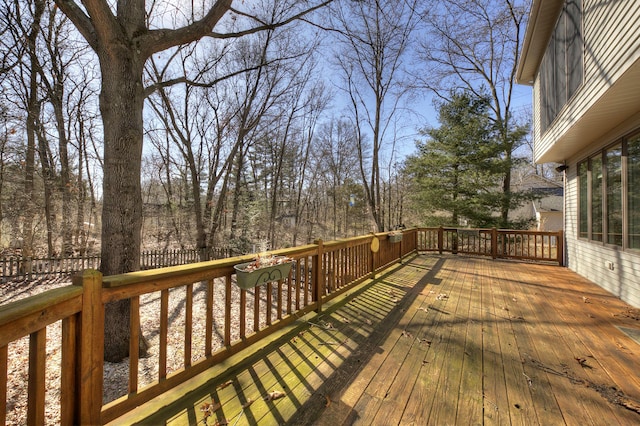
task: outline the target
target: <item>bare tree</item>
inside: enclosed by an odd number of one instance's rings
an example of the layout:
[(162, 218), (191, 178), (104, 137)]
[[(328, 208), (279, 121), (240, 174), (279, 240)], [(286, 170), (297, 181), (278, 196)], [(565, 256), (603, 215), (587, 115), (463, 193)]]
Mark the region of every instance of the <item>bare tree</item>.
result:
[(481, 98), (486, 90), (491, 98), (492, 117), (498, 130), (503, 148), (503, 171), (501, 217), (504, 226), (507, 222), (509, 210), (517, 200), (511, 190), (511, 173), (514, 151), (521, 143), (528, 130), (528, 123), (516, 123), (513, 110), (513, 94), (518, 55), (521, 47), (528, 2), (521, 0), (478, 0), (470, 2), (465, 0), (438, 0), (432, 3), (423, 17), (426, 28), (421, 44), (420, 53), (429, 71), (416, 74), (417, 80), (441, 98), (447, 100), (452, 88), (462, 88), (470, 91)]
[[(295, 190), (293, 208), (294, 229), (290, 239), (293, 246), (297, 245), (299, 236), (303, 229), (303, 212), (308, 205), (310, 199), (317, 197), (317, 193), (308, 190), (313, 178), (309, 175), (312, 173), (311, 166), (311, 153), (317, 146), (314, 144), (316, 127), (320, 116), (326, 109), (332, 94), (322, 81), (318, 81), (308, 92), (308, 100), (304, 104), (304, 109), (298, 143), (294, 144), (295, 156)], [(308, 237), (305, 242), (309, 241)]]
[[(339, 28), (341, 48), (336, 58), (336, 62), (344, 77), (344, 90), (348, 95), (353, 123), (358, 132), (356, 141), (360, 165), (360, 172), (366, 196), (377, 230), (383, 231), (384, 223), (381, 162), (383, 153), (394, 142), (388, 131), (398, 109), (399, 103), (406, 92), (402, 83), (403, 71), (403, 58), (406, 54), (417, 22), (416, 3), (411, 1), (395, 2), (387, 2), (379, 0), (368, 0), (364, 1), (340, 3), (335, 11), (336, 27)], [(369, 136), (370, 144), (366, 142)]]
[(321, 168), (321, 175), (325, 177), (327, 185), (330, 190), (329, 194), (332, 206), (333, 238), (345, 236), (347, 224), (345, 218), (350, 195), (347, 183), (358, 180), (358, 154), (352, 149), (356, 142), (356, 130), (348, 120), (333, 119), (323, 124), (319, 133), (317, 147), (318, 163)]
[[(165, 28), (162, 16), (157, 14), (153, 2), (149, 10), (145, 10), (145, 0), (119, 0), (115, 3), (104, 0), (84, 0), (81, 7), (75, 0), (56, 0), (56, 4), (68, 16), (97, 55), (101, 70), (100, 108), (104, 125), (104, 163), (101, 268), (104, 274), (115, 274), (139, 269), (140, 233), (142, 218), (141, 187), (140, 183), (143, 140), (143, 107), (146, 93), (143, 75), (145, 64), (152, 55), (179, 46), (189, 44), (206, 37), (213, 40), (238, 37), (285, 24), (330, 2), (296, 2), (287, 18), (279, 22), (267, 23), (252, 18), (250, 11), (232, 8), (233, 0), (217, 0), (210, 6), (183, 14), (185, 22), (173, 28)], [(124, 302), (109, 307), (106, 333), (105, 356), (107, 360), (119, 361), (128, 355), (128, 332), (129, 314), (128, 303)], [(223, 32), (214, 32), (218, 26)]]

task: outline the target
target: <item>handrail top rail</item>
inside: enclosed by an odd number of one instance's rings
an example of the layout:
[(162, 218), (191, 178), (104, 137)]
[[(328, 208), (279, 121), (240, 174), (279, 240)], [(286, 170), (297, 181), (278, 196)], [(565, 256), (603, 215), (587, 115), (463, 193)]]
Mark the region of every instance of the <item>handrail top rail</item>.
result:
[[(197, 275), (212, 269), (218, 269), (231, 268), (235, 265), (253, 260), (257, 253), (244, 255), (227, 258), (189, 264), (166, 267), (151, 270), (137, 271), (103, 277), (103, 287), (113, 289), (134, 284), (141, 284), (160, 280), (164, 280), (176, 276), (184, 277), (185, 273)], [(311, 255), (317, 248), (319, 244), (309, 244), (305, 245), (268, 251), (274, 255), (284, 255), (292, 257), (305, 255), (307, 254)], [(322, 246), (328, 249), (348, 243), (368, 242), (374, 237), (381, 237), (386, 236), (389, 232), (383, 232), (324, 242)]]
[(554, 231), (548, 231), (526, 230), (512, 229), (502, 228), (469, 228), (461, 227), (443, 226), (441, 227), (422, 227), (418, 229), (427, 230), (437, 230), (441, 228), (445, 231), (466, 231), (464, 230), (472, 231), (487, 232), (491, 232), (495, 229), (495, 231), (503, 233), (535, 234), (542, 235), (555, 235), (559, 234), (562, 230)]
[(0, 305), (0, 327), (28, 316), (34, 313), (45, 309), (49, 307), (69, 300), (82, 294), (84, 290), (80, 286), (68, 285), (63, 287), (48, 290), (39, 294)]
[[(103, 279), (103, 288), (114, 288), (136, 284), (140, 284), (158, 280), (164, 280), (176, 276), (185, 276), (185, 274), (200, 274), (209, 270), (218, 269), (231, 268), (235, 265), (253, 260), (257, 253), (227, 258), (189, 264), (173, 266), (149, 270), (137, 271), (114, 275), (105, 276)], [(307, 245), (275, 250), (270, 250), (269, 253), (276, 255), (298, 256), (306, 254), (310, 254), (317, 248), (316, 244)]]

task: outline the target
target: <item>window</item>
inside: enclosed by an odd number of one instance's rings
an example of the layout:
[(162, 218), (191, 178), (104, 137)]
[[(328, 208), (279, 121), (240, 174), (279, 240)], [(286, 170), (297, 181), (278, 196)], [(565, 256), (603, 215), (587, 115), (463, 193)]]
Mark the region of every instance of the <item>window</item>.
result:
[(589, 224), (588, 219), (589, 214), (588, 209), (588, 161), (584, 161), (578, 164), (579, 195), (580, 204), (579, 205), (579, 238), (588, 238), (589, 234), (588, 228)]
[(544, 133), (559, 113), (562, 108), (575, 93), (582, 84), (584, 77), (584, 66), (583, 62), (584, 54), (582, 31), (582, 0), (567, 0), (560, 15), (548, 46), (541, 63), (540, 72), (540, 83), (542, 104), (540, 113), (541, 119), (541, 129)]
[(600, 154), (590, 158), (591, 205), (591, 239), (598, 241), (602, 241), (603, 223), (602, 188), (602, 157)]
[(578, 163), (577, 167), (578, 219), (578, 237), (625, 248), (640, 249), (640, 132), (628, 137)]
[(628, 140), (627, 147), (627, 180), (628, 226), (628, 248), (640, 249), (640, 134), (638, 134)]
[(622, 145), (619, 144), (606, 151), (606, 186), (607, 190), (606, 194), (607, 216), (607, 243), (615, 245), (622, 246), (622, 231), (623, 227), (622, 218), (622, 200), (623, 196), (622, 187)]

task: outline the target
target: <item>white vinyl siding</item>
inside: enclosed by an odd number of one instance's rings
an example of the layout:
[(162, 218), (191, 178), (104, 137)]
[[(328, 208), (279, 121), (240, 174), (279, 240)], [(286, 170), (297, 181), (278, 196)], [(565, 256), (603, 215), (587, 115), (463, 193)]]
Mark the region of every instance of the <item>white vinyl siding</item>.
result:
[[(583, 0), (583, 35), (585, 44), (584, 65), (584, 83), (578, 90), (576, 94), (562, 109), (549, 129), (542, 135), (536, 134), (535, 158), (538, 159), (579, 120), (582, 115), (600, 99), (603, 95), (640, 57), (640, 8), (636, 0), (627, 0), (603, 3), (599, 0)], [(536, 99), (535, 121), (539, 130), (541, 109)], [(586, 145), (589, 141), (580, 140), (579, 143)], [(539, 75), (535, 84), (539, 86)], [(539, 91), (533, 90), (538, 95)], [(614, 125), (620, 123), (608, 123)]]
[[(601, 141), (567, 162), (569, 166), (566, 172), (565, 197), (565, 229), (567, 266), (571, 269), (609, 291), (631, 305), (640, 307), (640, 250), (627, 249), (602, 242), (578, 238), (579, 227), (578, 216), (578, 204), (579, 200), (578, 191), (578, 162), (584, 161), (588, 156), (611, 145), (617, 138), (605, 138)], [(629, 127), (640, 128), (640, 119), (632, 123), (628, 123), (624, 130), (629, 131)], [(617, 135), (619, 130), (610, 134)]]

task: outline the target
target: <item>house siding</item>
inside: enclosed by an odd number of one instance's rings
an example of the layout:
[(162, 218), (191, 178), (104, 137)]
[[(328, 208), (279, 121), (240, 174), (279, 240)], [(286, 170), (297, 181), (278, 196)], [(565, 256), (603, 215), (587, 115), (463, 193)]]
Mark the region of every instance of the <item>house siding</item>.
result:
[(575, 124), (631, 66), (635, 62), (640, 60), (640, 8), (637, 4), (637, 0), (628, 0), (604, 3), (599, 0), (583, 0), (583, 36), (585, 45), (584, 58), (584, 82), (577, 92), (561, 110), (553, 123), (544, 134), (540, 134), (540, 75), (539, 73), (534, 84), (534, 137), (536, 141), (534, 156), (539, 159)]
[[(566, 199), (565, 210), (566, 264), (570, 269), (592, 281), (633, 306), (640, 307), (640, 250), (624, 250), (623, 248), (578, 238), (578, 192), (577, 163), (597, 151), (611, 144), (632, 130), (640, 127), (640, 117), (636, 116), (632, 119), (613, 129), (601, 140), (593, 142), (591, 146), (567, 161), (569, 167), (566, 172), (565, 195)], [(613, 270), (609, 269), (607, 262), (612, 262)]]

